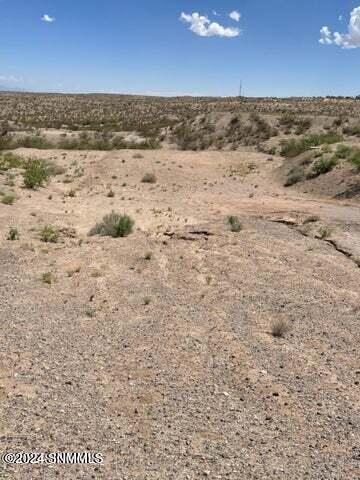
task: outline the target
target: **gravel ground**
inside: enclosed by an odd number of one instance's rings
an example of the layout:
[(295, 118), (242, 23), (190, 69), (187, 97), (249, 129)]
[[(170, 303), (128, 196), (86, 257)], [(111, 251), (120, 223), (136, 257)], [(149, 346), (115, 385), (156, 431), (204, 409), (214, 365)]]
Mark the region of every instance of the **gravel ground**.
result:
[[(78, 452), (100, 452), (105, 459), (102, 465), (20, 465), (3, 467), (2, 479), (175, 479), (285, 479), (348, 480), (360, 478), (359, 411), (360, 364), (359, 359), (360, 271), (356, 261), (359, 243), (359, 208), (357, 204), (322, 200), (291, 193), (271, 181), (272, 170), (279, 166), (280, 158), (268, 163), (265, 155), (250, 153), (190, 153), (170, 151), (145, 152), (139, 160), (130, 151), (113, 153), (41, 152), (71, 170), (73, 160), (84, 169), (82, 176), (72, 176), (71, 183), (64, 183), (64, 176), (55, 177), (47, 187), (30, 194), (16, 182), (15, 190), (19, 198), (13, 206), (0, 205), (0, 312), (2, 323), (0, 346), (1, 451)], [(87, 237), (88, 230), (112, 209), (129, 212), (137, 222), (135, 232), (127, 238)], [(58, 243), (48, 244), (40, 241), (38, 230), (47, 223), (62, 229)], [(283, 319), (290, 328), (282, 339), (271, 335), (271, 323)], [(237, 233), (231, 232), (225, 220), (229, 214), (238, 215), (243, 229)], [(15, 224), (20, 232), (20, 241), (6, 241), (8, 229)], [(143, 173), (156, 172), (157, 184), (140, 183)], [(42, 273), (51, 271), (56, 281), (50, 285), (42, 282)], [(332, 233), (321, 240), (318, 231), (326, 226)], [(315, 214), (320, 218), (306, 227), (305, 218)], [(254, 162), (257, 168), (249, 173), (244, 166)], [(116, 196), (106, 197), (110, 187)], [(76, 196), (66, 196), (71, 188)]]

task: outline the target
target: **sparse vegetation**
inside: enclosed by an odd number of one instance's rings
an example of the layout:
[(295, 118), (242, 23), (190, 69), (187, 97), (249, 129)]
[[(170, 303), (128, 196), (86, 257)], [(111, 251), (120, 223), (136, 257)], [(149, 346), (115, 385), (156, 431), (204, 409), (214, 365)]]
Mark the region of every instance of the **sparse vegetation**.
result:
[(92, 318), (96, 316), (96, 311), (95, 309), (91, 307), (87, 307), (85, 310), (85, 315), (90, 318)]
[(326, 239), (330, 237), (332, 232), (331, 233), (331, 229), (327, 227), (321, 227), (318, 232), (320, 239)]
[(47, 225), (42, 229), (40, 233), (40, 240), (46, 243), (55, 243), (58, 241), (59, 237), (59, 233), (57, 229), (49, 225)]
[(43, 283), (49, 284), (50, 285), (54, 283), (55, 283), (56, 279), (54, 275), (50, 272), (46, 272), (42, 274), (42, 279)]
[(360, 149), (355, 149), (357, 150), (353, 150), (349, 157), (349, 160), (356, 169), (358, 171), (360, 171)]
[(322, 158), (316, 162), (315, 162), (313, 166), (313, 170), (314, 176), (318, 176), (324, 174), (325, 174), (333, 170), (336, 166), (338, 162), (336, 157), (334, 155), (333, 157), (326, 159), (327, 158)]
[(89, 234), (90, 236), (97, 235), (106, 236), (110, 236), (115, 238), (120, 237), (125, 237), (132, 233), (133, 229), (134, 223), (133, 219), (129, 216), (125, 214), (119, 214), (113, 211), (109, 215), (104, 216), (103, 220), (90, 230)]
[(295, 167), (290, 170), (288, 174), (287, 178), (284, 184), (285, 187), (288, 187), (300, 182), (300, 181), (304, 180), (305, 173), (304, 168), (300, 167)]
[(281, 155), (290, 158), (295, 157), (308, 150), (313, 147), (320, 146), (326, 144), (330, 144), (338, 142), (342, 140), (341, 136), (334, 132), (329, 132), (322, 134), (313, 134), (302, 138), (298, 140), (294, 139), (286, 140), (282, 142)]
[(342, 144), (341, 144), (337, 146), (336, 152), (336, 156), (340, 159), (345, 159), (349, 157), (352, 151), (352, 149), (350, 146)]
[(23, 174), (24, 184), (26, 188), (32, 189), (43, 186), (48, 180), (50, 175), (45, 162), (42, 160), (36, 159), (28, 160), (25, 166), (25, 170)]
[(227, 220), (229, 225), (232, 232), (239, 232), (242, 230), (242, 226), (237, 216), (230, 215)]
[(286, 333), (290, 330), (290, 325), (288, 321), (284, 318), (278, 318), (271, 321), (271, 335), (277, 338), (281, 338), (284, 337)]
[(15, 227), (11, 227), (8, 234), (7, 239), (11, 241), (19, 240), (20, 237), (18, 229)]
[(6, 205), (13, 205), (13, 202), (14, 204), (16, 198), (15, 195), (10, 193), (11, 194), (7, 194), (2, 197), (1, 202)]
[(12, 169), (23, 168), (24, 166), (24, 160), (20, 157), (10, 152), (8, 153), (3, 153), (0, 157), (0, 171), (6, 171)]

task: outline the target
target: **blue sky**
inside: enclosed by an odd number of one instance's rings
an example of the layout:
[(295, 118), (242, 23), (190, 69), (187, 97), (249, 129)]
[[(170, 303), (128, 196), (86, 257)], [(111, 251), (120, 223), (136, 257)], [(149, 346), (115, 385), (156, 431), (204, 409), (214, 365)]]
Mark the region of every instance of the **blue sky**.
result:
[[(25, 0), (0, 0), (0, 84), (26, 90), (77, 92), (96, 91), (172, 95), (178, 94), (209, 95), (237, 95), (240, 77), (243, 81), (245, 94), (251, 96), (325, 95), (359, 95), (360, 43), (360, 9), (353, 14), (353, 27), (349, 35), (350, 14), (360, 5), (360, 0), (204, 0), (200, 1), (180, 0)], [(237, 15), (228, 16), (232, 11), (241, 14), (239, 22)]]

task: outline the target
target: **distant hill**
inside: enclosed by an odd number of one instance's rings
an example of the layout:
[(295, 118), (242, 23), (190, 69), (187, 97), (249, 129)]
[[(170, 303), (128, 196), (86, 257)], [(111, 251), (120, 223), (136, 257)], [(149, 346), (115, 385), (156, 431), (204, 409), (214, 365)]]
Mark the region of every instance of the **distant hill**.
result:
[(19, 88), (15, 88), (3, 85), (0, 85), (0, 92), (24, 92), (24, 90)]

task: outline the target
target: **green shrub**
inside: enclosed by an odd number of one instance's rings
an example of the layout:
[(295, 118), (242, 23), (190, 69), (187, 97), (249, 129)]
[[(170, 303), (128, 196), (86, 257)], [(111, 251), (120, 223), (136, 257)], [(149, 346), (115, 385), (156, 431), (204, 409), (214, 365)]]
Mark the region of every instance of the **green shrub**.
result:
[(16, 198), (14, 194), (7, 194), (3, 196), (1, 202), (4, 204), (8, 205), (12, 205), (15, 201)]
[(325, 174), (333, 170), (337, 164), (338, 163), (337, 158), (334, 156), (329, 159), (326, 159), (322, 158), (316, 162), (313, 166), (313, 171), (316, 176), (323, 174)]
[(228, 217), (228, 223), (232, 232), (240, 232), (242, 228), (242, 226), (237, 216), (234, 216), (232, 215)]
[(7, 239), (11, 241), (19, 240), (20, 235), (16, 227), (11, 227), (9, 230), (8, 236)]
[(287, 140), (282, 142), (281, 147), (281, 155), (290, 158), (297, 156), (313, 147), (322, 145), (335, 143), (341, 141), (342, 137), (336, 133), (332, 132), (320, 134), (313, 134), (302, 138), (298, 140), (294, 139)]
[(360, 150), (358, 149), (357, 149), (350, 155), (349, 160), (359, 172), (360, 170)]
[(0, 156), (0, 170), (5, 171), (6, 171), (13, 168), (23, 168), (24, 160), (20, 157), (11, 153), (7, 153)]
[(352, 149), (350, 146), (342, 144), (341, 144), (337, 146), (336, 152), (336, 156), (341, 159), (345, 159), (349, 157), (352, 151)]
[(85, 315), (90, 318), (92, 318), (96, 316), (96, 311), (95, 309), (91, 307), (87, 307), (85, 310)]
[(26, 162), (25, 166), (25, 170), (23, 174), (24, 186), (27, 188), (33, 189), (37, 187), (43, 186), (45, 182), (47, 182), (50, 175), (46, 163), (42, 160), (38, 159), (34, 159)]
[(133, 229), (134, 223), (133, 219), (129, 216), (125, 214), (121, 215), (113, 211), (111, 213), (103, 217), (103, 220), (90, 230), (89, 234), (90, 236), (97, 235), (106, 236), (110, 236), (115, 238), (120, 237), (125, 237), (132, 233)]
[(56, 243), (58, 240), (59, 236), (59, 232), (53, 227), (49, 225), (47, 225), (42, 229), (40, 233), (40, 237), (41, 241), (48, 243)]

